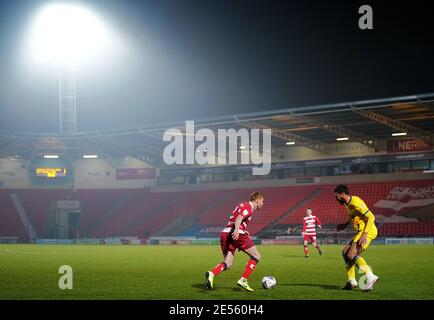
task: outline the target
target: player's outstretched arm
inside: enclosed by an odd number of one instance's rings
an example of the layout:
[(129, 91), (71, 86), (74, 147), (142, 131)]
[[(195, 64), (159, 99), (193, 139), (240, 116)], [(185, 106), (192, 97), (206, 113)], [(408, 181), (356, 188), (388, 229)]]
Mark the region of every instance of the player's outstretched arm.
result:
[(320, 219), (319, 221), (318, 217), (315, 218), (317, 224), (320, 229), (322, 229), (322, 225)]

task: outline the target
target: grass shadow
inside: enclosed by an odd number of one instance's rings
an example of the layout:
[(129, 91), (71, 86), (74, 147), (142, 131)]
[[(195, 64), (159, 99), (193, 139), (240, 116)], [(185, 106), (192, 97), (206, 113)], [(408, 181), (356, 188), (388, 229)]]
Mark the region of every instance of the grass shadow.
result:
[(306, 258), (304, 255), (292, 254), (294, 255), (288, 254), (283, 254), (285, 255), (281, 255), (281, 257), (290, 258), (304, 259), (304, 260), (308, 261), (312, 259), (316, 259), (335, 260), (340, 258), (339, 256), (338, 258), (335, 256), (325, 255), (319, 256), (321, 255), (312, 255)]
[(212, 290), (208, 289), (204, 283), (195, 283), (191, 285), (192, 288), (199, 289), (203, 292), (212, 292), (213, 290), (220, 289), (231, 289), (234, 291), (236, 291), (243, 292), (244, 290), (236, 286), (230, 286), (232, 287), (226, 286), (222, 286), (214, 287), (214, 289)]
[(293, 255), (287, 254), (285, 255), (281, 255), (284, 257), (295, 258), (306, 259), (306, 260), (310, 258), (305, 258), (304, 255)]
[(192, 288), (199, 289), (203, 292), (211, 292), (215, 290), (222, 289), (232, 289), (232, 291), (241, 292), (246, 292), (246, 290), (239, 288), (241, 287), (235, 286), (231, 287), (225, 286), (219, 286), (215, 287), (215, 285), (213, 290), (208, 289), (205, 285), (204, 283), (193, 283), (191, 286)]
[(208, 292), (212, 290), (208, 289), (204, 283), (195, 283), (191, 285), (192, 288), (199, 289), (203, 292)]
[(313, 287), (317, 287), (328, 290), (340, 290), (341, 288), (340, 286), (336, 285), (323, 284), (299, 283), (280, 283), (279, 286), (304, 286)]

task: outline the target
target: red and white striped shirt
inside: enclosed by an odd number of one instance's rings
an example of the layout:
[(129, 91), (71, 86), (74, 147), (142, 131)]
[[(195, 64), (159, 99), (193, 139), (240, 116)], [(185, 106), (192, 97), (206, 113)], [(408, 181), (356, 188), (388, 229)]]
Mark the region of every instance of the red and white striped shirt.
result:
[(222, 231), (223, 232), (233, 232), (233, 231), (235, 227), (235, 221), (239, 215), (243, 215), (243, 219), (241, 223), (239, 228), (240, 232), (238, 233), (243, 234), (247, 234), (249, 233), (245, 230), (248, 224), (251, 220), (253, 211), (253, 208), (250, 202), (244, 202), (239, 204), (238, 204), (234, 210), (233, 211), (226, 226)]
[(303, 219), (303, 231), (305, 235), (309, 235), (316, 236), (316, 231), (315, 226), (317, 223), (320, 227), (321, 226), (321, 222), (320, 221), (316, 216), (312, 215), (311, 216), (305, 217)]

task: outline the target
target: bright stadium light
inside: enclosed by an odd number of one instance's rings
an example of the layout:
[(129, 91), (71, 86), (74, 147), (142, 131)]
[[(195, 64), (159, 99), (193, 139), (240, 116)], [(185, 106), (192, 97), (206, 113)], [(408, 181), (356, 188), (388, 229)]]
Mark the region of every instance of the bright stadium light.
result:
[(45, 6), (37, 13), (30, 28), (29, 43), (29, 49), (33, 57), (38, 60), (49, 60), (55, 64), (70, 63), (78, 63), (84, 60), (95, 58), (107, 46), (110, 41), (110, 33), (100, 18), (90, 10), (85, 7), (76, 4), (68, 3), (53, 3)]
[(57, 155), (44, 155), (44, 158), (47, 159), (57, 159), (60, 157)]
[(83, 155), (83, 159), (97, 159), (98, 157), (98, 155)]
[(400, 132), (398, 133), (392, 133), (392, 136), (404, 136), (408, 134), (405, 132)]
[(347, 141), (350, 139), (347, 137), (340, 137), (342, 138), (338, 138), (335, 140), (340, 141)]
[(285, 145), (295, 145), (295, 141), (289, 141), (285, 143), (287, 144)]
[(58, 76), (59, 116), (59, 130), (61, 135), (73, 135), (77, 133), (76, 96), (76, 74), (78, 68), (83, 69), (90, 67), (94, 69), (96, 65), (106, 63), (108, 55), (112, 57), (125, 49), (123, 43), (118, 34), (109, 28), (99, 16), (87, 7), (73, 2), (51, 2), (37, 11), (28, 28), (25, 48), (24, 52), (33, 66), (39, 65), (45, 67), (51, 65), (57, 66)]

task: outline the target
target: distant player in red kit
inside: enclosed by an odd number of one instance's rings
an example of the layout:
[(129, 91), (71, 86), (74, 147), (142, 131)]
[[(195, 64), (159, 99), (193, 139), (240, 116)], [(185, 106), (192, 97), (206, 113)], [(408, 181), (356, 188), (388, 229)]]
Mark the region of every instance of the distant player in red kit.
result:
[(224, 271), (228, 270), (232, 265), (236, 249), (240, 251), (244, 251), (250, 258), (241, 277), (237, 283), (239, 286), (248, 291), (253, 291), (253, 289), (249, 286), (248, 281), (249, 276), (251, 275), (260, 259), (260, 255), (251, 238), (246, 230), (247, 225), (251, 221), (253, 211), (262, 207), (264, 199), (263, 195), (257, 192), (252, 192), (249, 202), (245, 202), (238, 204), (232, 213), (226, 226), (222, 231), (220, 237), (220, 242), (221, 248), (224, 258), (224, 262), (220, 263), (210, 271), (205, 272), (206, 285), (209, 289), (213, 289), (213, 278)]
[(317, 224), (320, 229), (322, 228), (320, 220), (316, 217), (317, 216), (312, 215), (312, 211), (309, 207), (306, 211), (306, 215), (303, 219), (303, 229), (302, 233), (304, 242), (304, 251), (305, 257), (309, 257), (308, 250), (308, 241), (311, 241), (313, 246), (318, 249), (319, 254), (322, 255), (322, 251), (319, 245), (317, 245), (316, 238), (316, 232), (315, 225)]

